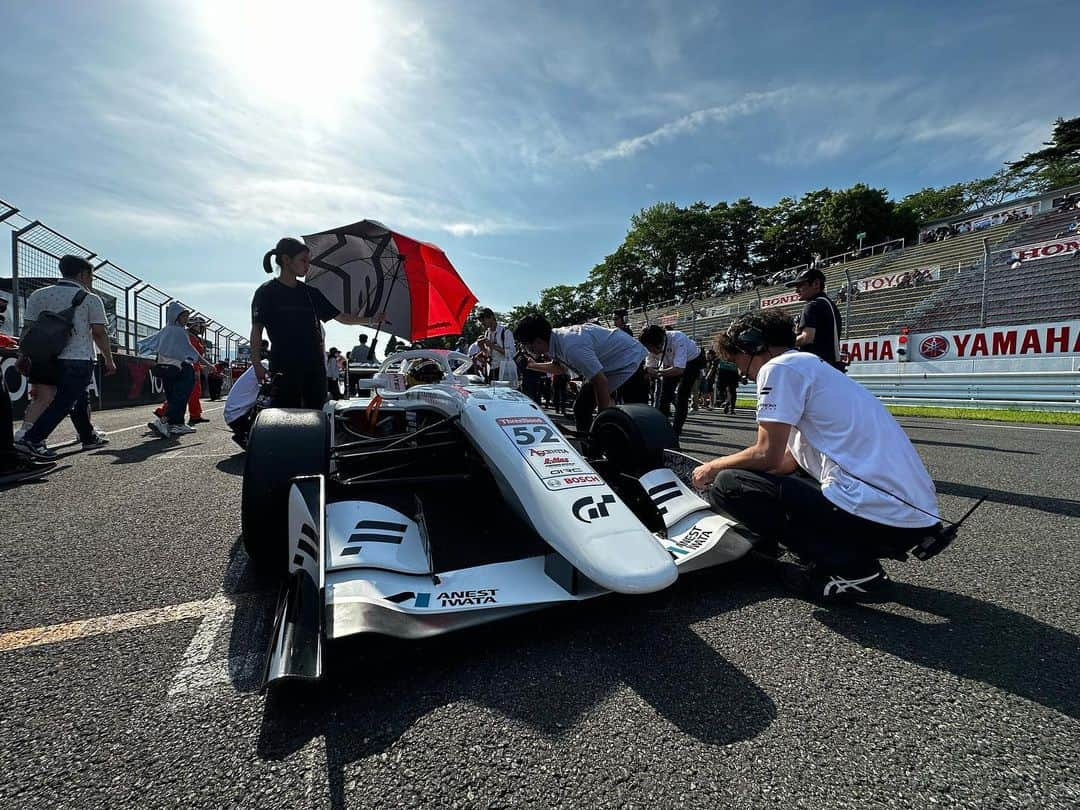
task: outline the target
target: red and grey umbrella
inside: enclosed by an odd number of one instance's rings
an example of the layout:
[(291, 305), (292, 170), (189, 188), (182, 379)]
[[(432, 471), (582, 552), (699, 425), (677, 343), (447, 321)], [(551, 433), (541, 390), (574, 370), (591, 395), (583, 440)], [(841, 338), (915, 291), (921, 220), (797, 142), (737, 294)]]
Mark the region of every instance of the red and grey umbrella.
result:
[(441, 249), (434, 244), (417, 241), (372, 220), (364, 220), (353, 224), (302, 237), (311, 252), (311, 268), (306, 279), (343, 312), (372, 316), (385, 311), (391, 333), (414, 340), (460, 333), (477, 300)]

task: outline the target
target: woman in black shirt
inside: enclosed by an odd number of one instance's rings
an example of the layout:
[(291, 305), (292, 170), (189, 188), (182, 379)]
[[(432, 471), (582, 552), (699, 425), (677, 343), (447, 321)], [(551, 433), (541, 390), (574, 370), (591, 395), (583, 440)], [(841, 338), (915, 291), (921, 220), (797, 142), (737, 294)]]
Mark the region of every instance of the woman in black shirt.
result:
[(260, 382), (264, 381), (267, 373), (262, 365), (261, 343), (264, 328), (271, 342), (270, 373), (282, 375), (274, 401), (275, 407), (307, 408), (319, 409), (325, 404), (327, 392), (321, 323), (334, 319), (344, 324), (373, 326), (385, 321), (384, 312), (372, 318), (340, 312), (319, 290), (300, 282), (309, 270), (310, 255), (306, 246), (297, 239), (283, 238), (263, 258), (263, 268), (268, 273), (273, 273), (272, 258), (279, 268), (279, 276), (258, 287), (252, 301), (252, 327), (250, 342), (255, 373)]

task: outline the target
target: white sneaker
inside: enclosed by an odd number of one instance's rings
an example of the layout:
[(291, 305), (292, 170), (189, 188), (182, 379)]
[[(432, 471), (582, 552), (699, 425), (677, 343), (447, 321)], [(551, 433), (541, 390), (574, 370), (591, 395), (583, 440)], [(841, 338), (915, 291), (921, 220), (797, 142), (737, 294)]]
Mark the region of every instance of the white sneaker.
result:
[(169, 425), (161, 419), (156, 419), (147, 423), (147, 426), (161, 437), (166, 439), (170, 434)]
[(170, 425), (168, 429), (170, 435), (184, 435), (191, 434), (196, 432), (194, 428), (183, 424), (177, 425)]

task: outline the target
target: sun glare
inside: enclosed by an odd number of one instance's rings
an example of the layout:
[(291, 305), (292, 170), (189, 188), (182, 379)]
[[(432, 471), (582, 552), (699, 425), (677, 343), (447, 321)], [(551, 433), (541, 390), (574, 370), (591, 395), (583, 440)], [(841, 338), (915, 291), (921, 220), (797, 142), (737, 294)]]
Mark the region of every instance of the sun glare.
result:
[(342, 114), (342, 107), (369, 96), (378, 69), (379, 53), (387, 22), (384, 10), (361, 0), (306, 0), (300, 3), (283, 0), (212, 0), (201, 5), (201, 16), (215, 54), (256, 101), (271, 104), (290, 101), (301, 104), (305, 114), (328, 122)]

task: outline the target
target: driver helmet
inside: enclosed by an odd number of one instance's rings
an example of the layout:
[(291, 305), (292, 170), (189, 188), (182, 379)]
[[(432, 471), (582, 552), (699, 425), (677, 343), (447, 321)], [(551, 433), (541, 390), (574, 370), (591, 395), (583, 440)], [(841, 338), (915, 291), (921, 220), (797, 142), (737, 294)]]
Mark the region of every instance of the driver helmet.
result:
[(439, 383), (443, 380), (444, 374), (438, 363), (430, 359), (423, 359), (413, 364), (407, 374), (407, 381), (409, 388), (415, 385)]

